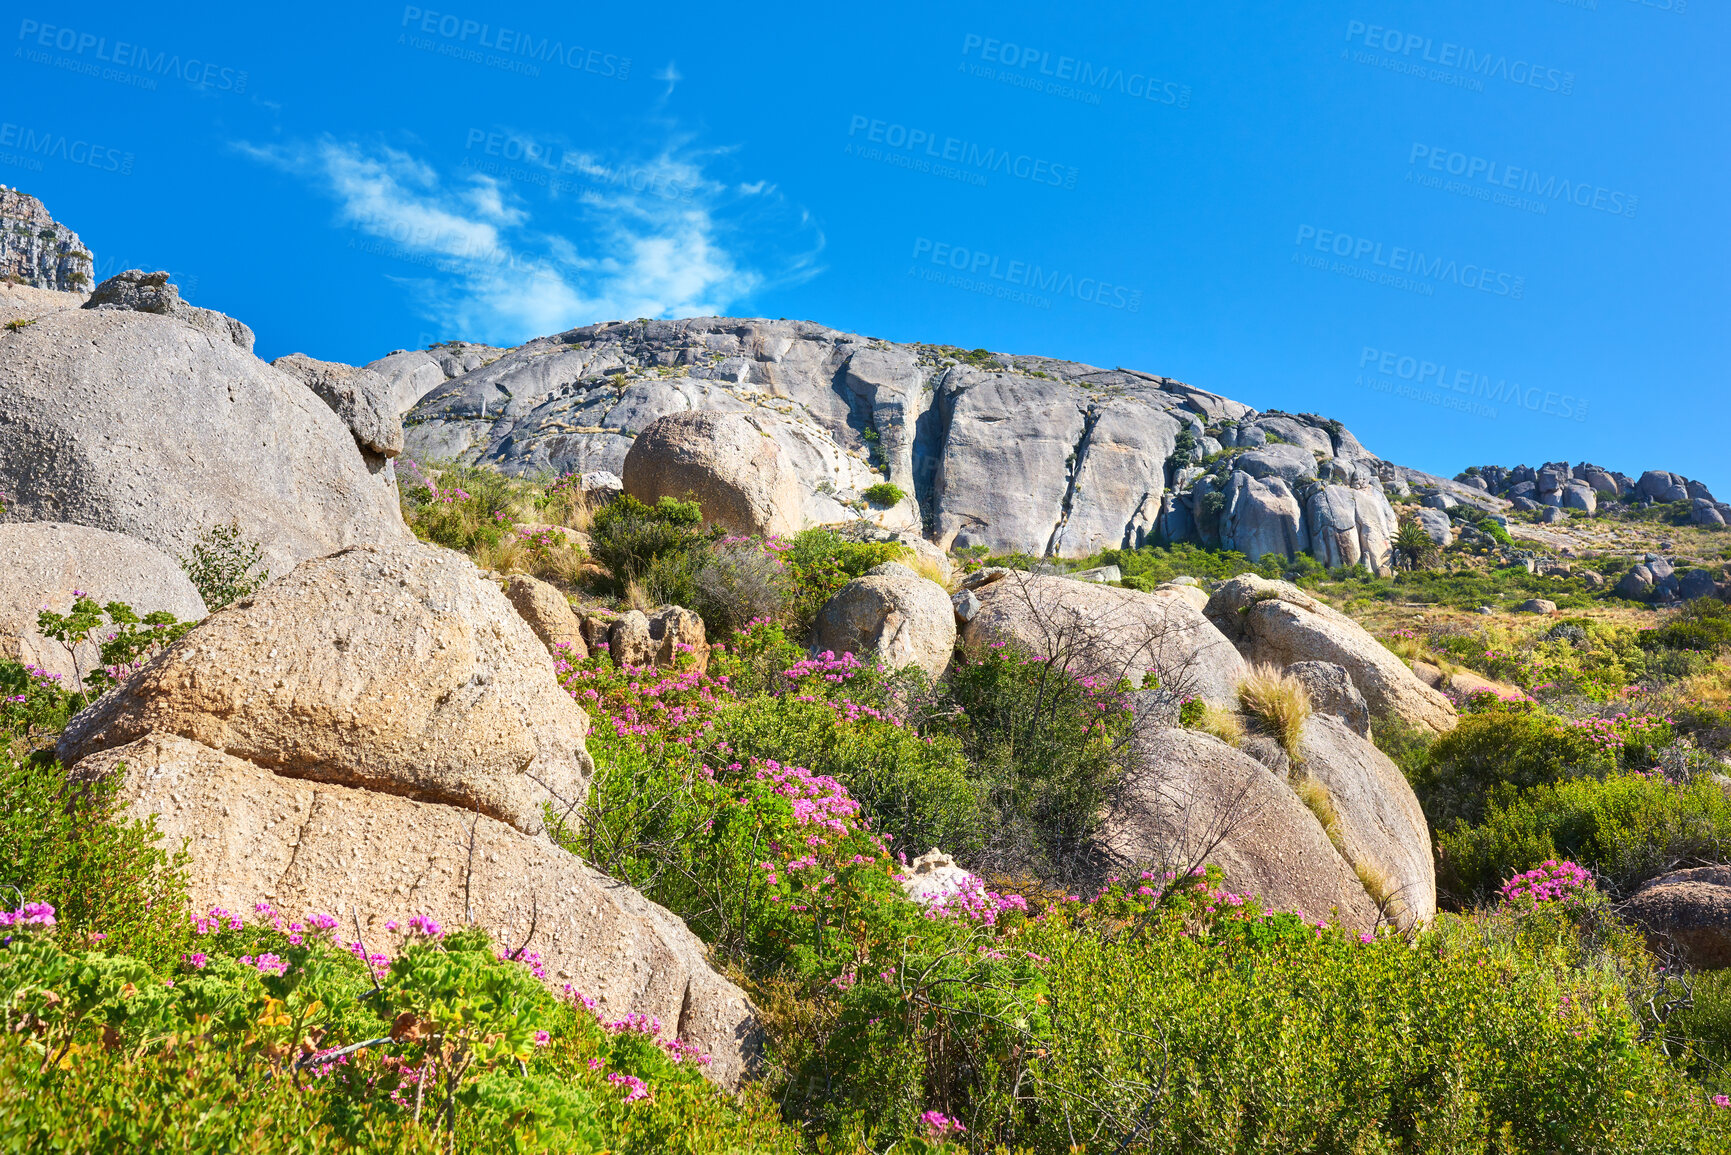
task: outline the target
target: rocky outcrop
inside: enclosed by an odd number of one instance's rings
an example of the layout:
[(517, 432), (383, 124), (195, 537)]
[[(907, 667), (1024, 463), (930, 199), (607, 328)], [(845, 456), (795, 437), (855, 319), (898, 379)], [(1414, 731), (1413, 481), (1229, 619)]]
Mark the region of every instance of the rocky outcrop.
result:
[(233, 345), (172, 317), (129, 310), (62, 309), (16, 331), (0, 329), (0, 490), (8, 499), (0, 520), (70, 522), (130, 534), (173, 556), (185, 556), (207, 527), (235, 522), (246, 536), (261, 542), (269, 571), (281, 575), (300, 561), (359, 543), (408, 541), (394, 484), (371, 471), (343, 422), (305, 386)]
[(1354, 870), (1370, 897), (1381, 905), (1388, 916), (1403, 927), (1430, 920), (1436, 914), (1436, 885), (1433, 855), (1426, 818), (1414, 792), (1399, 768), (1365, 736), (1354, 732), (1341, 718), (1315, 713), (1304, 722), (1300, 743), (1303, 773), (1320, 784), (1328, 794), (1335, 819), (1338, 850)]
[(949, 666), (957, 633), (953, 608), (944, 589), (899, 563), (885, 563), (846, 583), (822, 608), (813, 627), (812, 648), (818, 652), (849, 653), (892, 670), (914, 665), (935, 680)]
[(1123, 800), (1107, 815), (1100, 841), (1103, 853), (1120, 868), (1152, 867), (1158, 870), (1183, 870), (1199, 859), (1220, 866), (1229, 890), (1257, 896), (1267, 908), (1302, 911), (1313, 920), (1333, 916), (1350, 929), (1368, 930), (1376, 924), (1379, 913), (1350, 865), (1336, 850), (1320, 823), (1285, 782), (1254, 759), (1207, 734), (1173, 728), (1140, 739), (1143, 770), (1125, 788)]
[(227, 340), (245, 352), (252, 353), (255, 334), (240, 321), (213, 310), (193, 306), (181, 300), (177, 287), (169, 282), (169, 273), (165, 271), (147, 272), (134, 269), (115, 274), (96, 287), (82, 307), (88, 309), (144, 312), (172, 318), (221, 340)]
[(1174, 589), (1152, 593), (1001, 570), (994, 578), (971, 589), (979, 604), (961, 631), (964, 643), (972, 650), (997, 642), (1010, 643), (1032, 656), (1063, 658), (1074, 673), (1126, 679), (1141, 686), (1151, 670), (1169, 696), (1197, 695), (1220, 706), (1236, 706), (1236, 687), (1246, 668), (1240, 654), (1191, 601)]
[(707, 521), (741, 534), (788, 535), (802, 528), (803, 494), (793, 464), (780, 445), (746, 414), (699, 410), (668, 415), (651, 422), (634, 440), (620, 472), (626, 494), (652, 505), (662, 497), (697, 500)]
[(0, 524), (0, 659), (38, 666), (71, 682), (97, 667), (101, 655), (94, 641), (78, 645), (77, 668), (64, 645), (37, 632), (38, 612), (44, 609), (66, 614), (80, 592), (103, 604), (122, 601), (142, 616), (164, 610), (183, 622), (204, 618), (207, 609), (177, 561), (139, 539), (85, 526), (52, 522)]
[(499, 357), (505, 349), (468, 342), (455, 341), (415, 351), (398, 350), (363, 367), (382, 379), (388, 391), (390, 409), (399, 419), (425, 396), (450, 380), (483, 367)]
[(1363, 738), (1370, 738), (1370, 713), (1368, 705), (1344, 667), (1330, 662), (1300, 661), (1288, 665), (1283, 673), (1299, 682), (1307, 691), (1315, 713), (1337, 718), (1352, 732)]
[(511, 576), (505, 593), (517, 612), (551, 653), (574, 663), (588, 658), (588, 649), (577, 617), (564, 594), (550, 584), (528, 575)]
[(970, 885), (976, 877), (939, 849), (935, 848), (916, 858), (901, 871), (901, 884), (904, 892), (910, 899), (923, 905), (945, 898)]
[(88, 293), (93, 285), (94, 257), (74, 232), (54, 220), (40, 199), (17, 190), (0, 186), (0, 278), (14, 284), (59, 292)]
[(1247, 573), (1224, 583), (1211, 595), (1206, 615), (1252, 662), (1266, 662), (1282, 667), (1298, 661), (1323, 661), (1343, 666), (1375, 715), (1389, 715), (1440, 734), (1454, 728), (1456, 712), (1445, 696), (1422, 683), (1402, 661), (1353, 620), (1284, 581), (1271, 581)]
[(1720, 865), (1674, 871), (1648, 882), (1620, 907), (1618, 912), (1642, 929), (1661, 958), (1674, 951), (1685, 966), (1698, 969), (1723, 969), (1731, 966), (1731, 867)]
[(456, 552), (416, 544), (388, 549), (362, 547), (310, 561), (205, 621), (126, 684), (72, 720), (58, 743), (64, 764), (153, 735), (175, 735), (254, 764), (282, 777), (328, 782), (443, 804), (494, 817), (530, 834), (541, 830), (543, 802), (568, 812), (585, 798), (594, 766), (585, 748), (588, 718), (556, 681), (548, 653), (498, 589)]
[(1719, 520), (1704, 518), (1695, 524), (1724, 524), (1731, 508), (1714, 501), (1707, 485), (1667, 470), (1647, 470), (1638, 479), (1588, 463), (1550, 462), (1536, 469), (1524, 465), (1512, 467), (1490, 466), (1476, 467), (1461, 479), (1474, 481), (1490, 492), (1512, 500), (1518, 508), (1528, 510), (1547, 506), (1564, 510), (1577, 510), (1592, 516), (1599, 514), (1604, 503), (1614, 503), (1612, 509), (1622, 509), (1622, 503), (1648, 503), (1703, 502), (1705, 508), (1721, 515)]
[(1658, 554), (1646, 554), (1642, 561), (1633, 566), (1618, 582), (1613, 591), (1620, 596), (1636, 600), (1674, 600), (1679, 596), (1681, 583), (1671, 563)]
[(760, 1032), (746, 994), (711, 968), (704, 945), (675, 915), (623, 884), (602, 875), (550, 841), (464, 809), (330, 783), (288, 778), (184, 737), (156, 734), (87, 757), (72, 770), (78, 778), (124, 773), (120, 798), (136, 816), (155, 814), (165, 850), (188, 843), (189, 892), (194, 908), (249, 911), (262, 900), (290, 917), (316, 911), (338, 916), (346, 928), (357, 918), (368, 948), (393, 954), (403, 939), (385, 924), (427, 914), (447, 928), (481, 925), (500, 943), (540, 954), (550, 986), (568, 986), (596, 1000), (608, 1020), (640, 1012), (660, 1019), (664, 1039), (676, 1037), (713, 1056), (705, 1073), (721, 1084), (737, 1088), (760, 1052)]
[(403, 444), (401, 421), (395, 406), (391, 385), (371, 370), (334, 362), (319, 361), (295, 352), (270, 363), (299, 380), (319, 396), (348, 427), (362, 451), (384, 457), (394, 457), (400, 454)]

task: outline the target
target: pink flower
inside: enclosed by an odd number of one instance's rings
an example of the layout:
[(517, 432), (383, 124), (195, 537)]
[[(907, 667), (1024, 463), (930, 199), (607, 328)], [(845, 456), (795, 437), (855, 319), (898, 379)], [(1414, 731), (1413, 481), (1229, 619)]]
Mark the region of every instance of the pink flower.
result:
[(965, 1132), (966, 1128), (960, 1121), (935, 1110), (928, 1110), (921, 1115), (921, 1123), (926, 1129), (929, 1137), (933, 1139), (942, 1139), (949, 1135)]
[(550, 1044), (550, 1032), (543, 1030), (535, 1032), (533, 1038), (536, 1046), (546, 1046)]

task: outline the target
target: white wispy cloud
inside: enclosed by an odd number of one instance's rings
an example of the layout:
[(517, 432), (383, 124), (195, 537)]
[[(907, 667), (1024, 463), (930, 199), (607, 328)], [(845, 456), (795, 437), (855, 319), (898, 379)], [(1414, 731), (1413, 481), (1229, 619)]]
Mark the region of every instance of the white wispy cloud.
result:
[[(708, 170), (729, 167), (725, 150), (701, 151), (678, 139), (648, 158), (618, 158), (505, 132), (518, 146), (505, 154), (531, 158), (522, 164), (502, 159), (491, 172), (463, 169), (448, 174), (403, 148), (328, 137), (298, 147), (240, 145), (246, 154), (294, 173), (336, 201), (338, 223), (386, 243), (385, 254), (429, 268), (426, 275), (395, 276), (442, 334), (508, 344), (599, 320), (725, 314), (764, 287), (805, 280), (821, 271), (822, 234), (808, 214), (789, 207), (771, 183), (738, 181)], [(526, 172), (538, 178), (518, 184)]]

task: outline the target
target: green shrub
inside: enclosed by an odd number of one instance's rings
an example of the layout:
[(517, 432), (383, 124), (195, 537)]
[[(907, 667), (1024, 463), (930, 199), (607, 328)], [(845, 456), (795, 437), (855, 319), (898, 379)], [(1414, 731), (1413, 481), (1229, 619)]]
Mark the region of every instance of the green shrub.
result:
[(208, 610), (214, 612), (252, 594), (269, 580), (270, 574), (260, 544), (245, 535), (236, 521), (228, 524), (212, 526), (201, 533), (187, 556), (180, 559), (181, 565), (200, 594)]
[[(623, 493), (594, 513), (591, 529), (591, 552), (610, 572), (620, 593), (633, 582), (647, 582), (654, 574), (654, 583), (662, 589), (686, 596), (697, 563), (693, 555), (703, 542), (701, 510), (697, 503), (662, 497), (653, 507)], [(677, 597), (662, 600), (679, 601)]]
[(1425, 761), (1409, 776), (1425, 812), (1434, 829), (1446, 829), (1459, 819), (1471, 824), (1483, 819), (1490, 794), (1500, 786), (1520, 790), (1576, 775), (1605, 773), (1615, 765), (1614, 758), (1589, 732), (1570, 726), (1553, 716), (1525, 706), (1498, 704), (1482, 712), (1464, 715), (1455, 728), (1432, 743)]
[(863, 498), (871, 504), (882, 507), (893, 506), (904, 500), (907, 495), (899, 486), (889, 482), (881, 482), (873, 485), (862, 491)]
[(845, 539), (831, 530), (819, 527), (803, 531), (791, 539), (790, 546), (782, 555), (791, 588), (791, 597), (787, 612), (787, 623), (797, 636), (808, 630), (825, 603), (847, 582), (880, 564), (901, 559), (909, 553), (906, 547), (894, 542), (856, 542)]
[(44, 608), (37, 615), (37, 628), (43, 636), (59, 642), (76, 669), (80, 667), (80, 648), (94, 645), (100, 654), (96, 667), (83, 675), (80, 705), (84, 705), (122, 683), (156, 654), (167, 649), (194, 627), (194, 622), (179, 622), (167, 610), (150, 613), (141, 618), (129, 605), (114, 600), (101, 607), (90, 597), (80, 594), (67, 614), (59, 614)]
[(1670, 649), (1716, 655), (1731, 649), (1731, 604), (1715, 599), (1703, 598), (1690, 602), (1664, 625), (1656, 629), (1639, 633), (1639, 644), (1645, 650)]
[(1731, 860), (1731, 799), (1708, 778), (1679, 786), (1655, 775), (1621, 774), (1601, 779), (1584, 778), (1542, 783), (1519, 794), (1506, 790), (1492, 798), (1481, 822), (1442, 830), (1438, 835), (1439, 885), (1462, 904), (1485, 899), (1507, 878), (1551, 858), (1569, 858), (1595, 871), (1615, 893), (1624, 894), (1671, 868)]

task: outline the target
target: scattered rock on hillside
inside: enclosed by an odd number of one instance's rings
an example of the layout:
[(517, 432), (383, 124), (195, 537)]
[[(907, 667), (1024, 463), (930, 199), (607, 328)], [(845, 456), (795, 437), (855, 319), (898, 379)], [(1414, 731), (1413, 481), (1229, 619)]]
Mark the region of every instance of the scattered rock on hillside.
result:
[(1447, 547), (1452, 542), (1452, 523), (1446, 512), (1429, 508), (1421, 508), (1413, 511), (1413, 518), (1437, 546)]
[(400, 418), (425, 396), (450, 380), (489, 364), (507, 350), (468, 342), (454, 341), (421, 350), (399, 350), (365, 366), (384, 380), (389, 390), (392, 411)]
[(881, 663), (885, 668), (896, 669), (915, 664), (934, 680), (949, 666), (956, 638), (955, 610), (942, 588), (899, 563), (886, 563), (845, 584), (821, 609), (813, 629), (812, 648), (818, 652), (853, 653), (864, 661)]
[(191, 305), (181, 300), (177, 287), (170, 282), (167, 271), (146, 272), (134, 269), (118, 273), (99, 284), (82, 307), (95, 310), (137, 311), (170, 317), (221, 340), (229, 341), (246, 353), (251, 353), (254, 345), (254, 334), (244, 323), (216, 311)]
[(1343, 926), (1366, 931), (1376, 924), (1377, 911), (1349, 864), (1337, 853), (1316, 817), (1302, 804), (1289, 786), (1254, 759), (1211, 736), (1194, 731), (1171, 728), (1140, 739), (1146, 770), (1127, 786), (1123, 800), (1108, 815), (1101, 836), (1101, 850), (1123, 870), (1151, 866), (1158, 871), (1186, 869), (1196, 857), (1222, 867), (1227, 889), (1256, 896), (1269, 908), (1301, 911), (1314, 920), (1337, 911)]
[(1289, 584), (1245, 573), (1222, 584), (1209, 599), (1207, 615), (1226, 637), (1235, 643), (1249, 660), (1283, 666), (1302, 661), (1325, 661), (1343, 666), (1375, 715), (1391, 715), (1441, 734), (1455, 727), (1456, 712), (1445, 696), (1420, 682), (1410, 669), (1355, 621)]
[(53, 522), (0, 524), (0, 659), (38, 666), (73, 683), (79, 672), (88, 673), (101, 662), (98, 646), (89, 642), (78, 647), (78, 671), (63, 645), (37, 632), (38, 612), (44, 609), (67, 614), (80, 591), (104, 606), (111, 601), (125, 602), (141, 616), (163, 610), (182, 621), (203, 619), (207, 611), (202, 599), (177, 561), (139, 539), (85, 526)]
[(588, 658), (588, 649), (580, 624), (565, 595), (550, 584), (528, 575), (511, 576), (506, 595), (517, 612), (551, 653), (557, 653), (573, 663)]
[(1669, 947), (1678, 952), (1684, 965), (1698, 969), (1723, 969), (1731, 966), (1731, 867), (1721, 865), (1700, 867), (1672, 872), (1646, 883), (1619, 910), (1645, 932), (1657, 953)]
[(677, 605), (667, 605), (659, 608), (648, 615), (648, 631), (653, 650), (651, 660), (658, 668), (673, 668), (688, 656), (696, 669), (700, 671), (707, 669), (710, 651), (706, 638), (705, 624), (699, 615), (693, 611)]
[(902, 872), (901, 886), (910, 899), (924, 906), (953, 894), (967, 886), (976, 878), (973, 874), (960, 866), (949, 856), (940, 850), (935, 848), (914, 859)]
[(38, 198), (14, 189), (0, 187), (0, 279), (39, 290), (87, 294), (93, 283), (94, 257), (74, 232), (54, 220)]
[(1244, 661), (1230, 643), (1192, 603), (1179, 593), (1151, 593), (1007, 571), (1005, 576), (974, 588), (981, 608), (962, 630), (963, 641), (972, 649), (996, 642), (1009, 642), (1036, 657), (1066, 657), (1074, 673), (1127, 679), (1138, 686), (1150, 670), (1159, 670), (1162, 687), (1172, 695), (1192, 693), (1226, 708), (1236, 706), (1236, 684), (1245, 671)]
[(1304, 685), (1316, 713), (1336, 717), (1351, 731), (1363, 738), (1370, 738), (1370, 713), (1368, 705), (1344, 667), (1330, 662), (1300, 661), (1288, 666), (1283, 673)]
[(394, 408), (390, 385), (379, 375), (369, 370), (334, 362), (319, 361), (295, 352), (271, 362), (273, 366), (300, 380), (316, 394), (344, 421), (363, 450), (384, 457), (398, 457), (403, 447), (401, 420)]
[(474, 810), (532, 833), (541, 830), (543, 801), (564, 809), (582, 804), (594, 766), (584, 745), (589, 720), (555, 679), (551, 659), (502, 594), (459, 553), (418, 544), (385, 549), (365, 546), (310, 561), (205, 621), (133, 679), (72, 720), (58, 744), (64, 764), (155, 734), (185, 737), (288, 777), (341, 784)]
[(1557, 607), (1556, 603), (1547, 599), (1529, 599), (1516, 606), (1516, 612), (1546, 615), (1551, 615), (1557, 613)]
[(713, 1056), (705, 1074), (727, 1087), (738, 1087), (760, 1050), (760, 1030), (745, 993), (710, 967), (705, 946), (678, 917), (548, 841), (464, 809), (338, 785), (287, 778), (186, 738), (158, 733), (87, 757), (72, 770), (84, 779), (125, 771), (120, 799), (139, 817), (155, 813), (165, 850), (187, 841), (191, 858), (189, 892), (195, 909), (247, 910), (264, 900), (290, 918), (319, 911), (359, 922), (369, 949), (388, 951), (402, 941), (385, 923), (428, 914), (450, 931), (472, 922), (487, 929), (499, 945), (540, 953), (550, 987), (568, 986), (597, 1000), (602, 1017), (611, 1021), (638, 1012), (660, 1019), (663, 1039), (678, 1038)]
[(235, 521), (244, 535), (260, 542), (271, 573), (284, 574), (300, 561), (359, 543), (410, 541), (389, 477), (372, 473), (344, 423), (305, 386), (236, 347), (170, 317), (126, 310), (73, 309), (52, 312), (18, 331), (0, 330), (0, 389), (8, 415), (0, 427), (0, 491), (9, 497), (2, 520), (71, 522), (130, 534), (176, 557), (188, 555), (202, 531)]
[(651, 505), (664, 496), (677, 499), (694, 498), (701, 506), (705, 519), (741, 534), (790, 535), (802, 528), (802, 492), (797, 474), (782, 447), (748, 415), (700, 410), (671, 414), (651, 422), (633, 441), (621, 471), (626, 493)]
[(1431, 919), (1436, 914), (1436, 887), (1433, 854), (1426, 818), (1413, 790), (1400, 769), (1364, 735), (1356, 733), (1340, 718), (1315, 713), (1304, 722), (1300, 745), (1303, 772), (1327, 789), (1335, 813), (1341, 853), (1396, 924), (1405, 927)]

